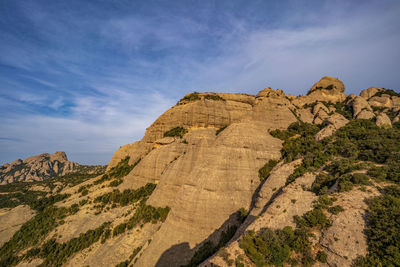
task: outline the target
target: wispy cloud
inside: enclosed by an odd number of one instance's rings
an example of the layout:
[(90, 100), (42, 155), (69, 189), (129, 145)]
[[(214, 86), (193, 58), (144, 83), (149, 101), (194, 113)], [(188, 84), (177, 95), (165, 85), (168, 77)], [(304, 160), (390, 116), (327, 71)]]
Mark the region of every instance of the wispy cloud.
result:
[[(3, 116), (0, 120), (1, 128), (0, 161), (9, 161), (38, 153), (66, 150), (72, 160), (90, 163), (107, 162), (116, 148), (141, 138), (146, 128), (163, 112), (189, 91), (215, 91), (255, 93), (267, 86), (284, 89), (291, 94), (303, 94), (316, 80), (325, 75), (337, 76), (345, 82), (349, 93), (372, 86), (395, 88), (399, 85), (400, 40), (399, 19), (400, 5), (399, 1), (309, 1), (301, 3), (297, 1), (257, 1), (253, 3), (246, 1), (213, 1), (188, 4), (184, 2), (167, 4), (157, 1), (145, 4), (127, 1), (97, 2), (68, 1), (68, 3), (41, 0), (26, 2), (9, 2), (0, 13), (0, 106)], [(2, 12), (12, 15), (2, 16)]]

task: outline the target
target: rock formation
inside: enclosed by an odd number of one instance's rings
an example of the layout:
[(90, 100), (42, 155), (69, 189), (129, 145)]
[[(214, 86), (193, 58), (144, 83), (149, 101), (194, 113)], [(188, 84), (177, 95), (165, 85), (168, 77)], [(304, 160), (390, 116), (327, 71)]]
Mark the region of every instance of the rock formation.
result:
[[(190, 93), (163, 114), (148, 128), (142, 140), (120, 147), (114, 154), (109, 164), (105, 175), (86, 180), (76, 185), (61, 188), (58, 193), (68, 196), (53, 206), (69, 212), (62, 222), (54, 224), (37, 248), (53, 238), (58, 243), (66, 243), (104, 225), (109, 226), (109, 232), (66, 258), (64, 263), (68, 266), (112, 266), (118, 264), (149, 267), (154, 266), (179, 266), (188, 264), (206, 266), (231, 266), (221, 251), (225, 251), (234, 260), (241, 258), (249, 266), (256, 266), (247, 256), (240, 243), (248, 232), (259, 232), (262, 228), (280, 229), (286, 226), (297, 227), (296, 216), (301, 216), (313, 210), (319, 199), (313, 188), (319, 175), (327, 175), (326, 166), (320, 166), (312, 171), (303, 171), (304, 162), (311, 160), (305, 156), (287, 160), (283, 155), (284, 142), (302, 137), (297, 133), (281, 139), (276, 136), (297, 123), (312, 127), (313, 135), (307, 140), (323, 147), (328, 138), (357, 119), (376, 120), (377, 125), (384, 127), (396, 126), (394, 117), (398, 118), (398, 96), (381, 88), (370, 88), (362, 92), (360, 96), (348, 96), (344, 94), (345, 86), (339, 79), (327, 76), (312, 86), (307, 95), (298, 97), (287, 95), (281, 90), (266, 88), (256, 95), (217, 93)], [(367, 206), (366, 199), (381, 194), (372, 184), (349, 191), (336, 192), (339, 185), (336, 181), (324, 190), (335, 193), (336, 202), (344, 208), (344, 212), (333, 214), (324, 210), (331, 223), (330, 228), (313, 229), (312, 254), (313, 258), (318, 251), (324, 251), (330, 266), (349, 266), (357, 256), (365, 256), (367, 252), (367, 242), (364, 232)], [(22, 181), (45, 179), (79, 169), (79, 165), (68, 161), (64, 153), (58, 152), (52, 155), (45, 154), (3, 165), (1, 171), (3, 184), (15, 180)], [(225, 237), (234, 225), (236, 231), (223, 243), (220, 252), (203, 255), (200, 262), (193, 263), (199, 251), (210, 249)], [(167, 207), (169, 212), (165, 219), (160, 221), (157, 216), (147, 221), (138, 219), (142, 215)], [(148, 184), (154, 184), (153, 191), (142, 199), (136, 195)], [(128, 204), (119, 199), (120, 194), (131, 197), (135, 200)], [(260, 177), (260, 171), (270, 168), (266, 177)], [(51, 187), (45, 194), (55, 194), (55, 190)], [(41, 264), (45, 259), (36, 259), (36, 264)], [(134, 218), (139, 222), (128, 227)], [(240, 211), (249, 213), (239, 218)], [(295, 173), (295, 179), (290, 180)]]
[(62, 151), (58, 151), (50, 155), (46, 153), (27, 158), (23, 160), (19, 159), (9, 164), (7, 163), (1, 166), (0, 167), (0, 184), (8, 184), (14, 182), (22, 182), (40, 181), (54, 177), (69, 174), (69, 173), (83, 171), (88, 173), (98, 171), (95, 169), (101, 169), (101, 166), (94, 167), (91, 171), (89, 166), (80, 165), (74, 162), (68, 161), (66, 154)]

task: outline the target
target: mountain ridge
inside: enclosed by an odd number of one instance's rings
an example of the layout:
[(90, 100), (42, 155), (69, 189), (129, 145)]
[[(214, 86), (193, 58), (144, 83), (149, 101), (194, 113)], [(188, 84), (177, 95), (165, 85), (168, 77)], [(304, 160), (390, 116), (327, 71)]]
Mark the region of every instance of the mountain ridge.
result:
[[(359, 96), (344, 94), (344, 84), (336, 78), (326, 76), (314, 84), (307, 95), (298, 97), (285, 94), (282, 90), (267, 88), (255, 95), (219, 93), (189, 93), (174, 106), (161, 115), (147, 130), (142, 140), (123, 146), (115, 152), (103, 175), (65, 184), (52, 188), (40, 182), (34, 186), (43, 186), (53, 200), (48, 203), (25, 201), (37, 213), (30, 221), (46, 213), (55, 223), (34, 242), (17, 241), (13, 238), (22, 237), (25, 228), (11, 230), (17, 232), (0, 250), (0, 260), (15, 263), (26, 263), (30, 258), (45, 264), (73, 266), (110, 266), (118, 264), (122, 266), (233, 266), (279, 265), (297, 262), (304, 265), (329, 266), (350, 266), (356, 259), (369, 260), (370, 238), (363, 232), (368, 225), (364, 219), (370, 207), (366, 200), (385, 196), (385, 185), (395, 183), (399, 174), (396, 170), (399, 130), (400, 94), (384, 88), (370, 88), (362, 91)], [(285, 250), (277, 250), (277, 258), (262, 254), (253, 243), (255, 239), (264, 242), (267, 236), (271, 245), (276, 241)], [(287, 234), (306, 245), (301, 249), (294, 243), (286, 244), (277, 237)], [(27, 257), (16, 244), (25, 244), (23, 249), (35, 249), (39, 254)], [(74, 243), (93, 233), (96, 237), (81, 245)], [(21, 256), (9, 252), (13, 247)], [(44, 250), (51, 245), (59, 250)], [(63, 221), (55, 215), (62, 211)], [(11, 188), (6, 194), (14, 193)]]

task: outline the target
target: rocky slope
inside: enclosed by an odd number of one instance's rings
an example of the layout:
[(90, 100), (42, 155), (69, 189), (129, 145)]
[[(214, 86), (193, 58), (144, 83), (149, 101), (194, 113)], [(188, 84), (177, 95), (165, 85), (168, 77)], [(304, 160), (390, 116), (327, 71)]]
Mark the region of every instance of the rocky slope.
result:
[(82, 172), (89, 173), (101, 172), (103, 166), (85, 166), (68, 160), (64, 151), (58, 151), (50, 155), (46, 153), (27, 158), (23, 160), (19, 159), (10, 163), (3, 164), (0, 168), (0, 184), (8, 184), (14, 182), (25, 182), (40, 181), (58, 176), (60, 176), (75, 172)]
[[(114, 153), (105, 174), (93, 178), (75, 179), (73, 184), (65, 180), (50, 184), (40, 182), (29, 188), (5, 187), (0, 190), (9, 199), (15, 195), (33, 217), (20, 228), (22, 221), (7, 235), (12, 238), (0, 248), (0, 263), (54, 266), (58, 265), (79, 266), (183, 266), (261, 266), (271, 264), (267, 251), (259, 252), (260, 247), (253, 247), (253, 240), (269, 235), (271, 245), (275, 231), (295, 237), (304, 244), (301, 248), (281, 243), (276, 253), (280, 258), (273, 261), (277, 265), (294, 263), (336, 266), (350, 266), (356, 258), (367, 254), (368, 240), (365, 233), (368, 204), (366, 200), (383, 194), (381, 188), (393, 182), (394, 178), (372, 180), (372, 169), (388, 166), (397, 160), (394, 156), (400, 149), (397, 139), (400, 104), (398, 93), (381, 88), (370, 88), (361, 92), (360, 96), (345, 95), (345, 85), (334, 77), (324, 77), (312, 87), (307, 95), (297, 97), (285, 94), (282, 90), (264, 89), (256, 95), (213, 93), (190, 93), (158, 118), (147, 130), (142, 140), (122, 147)], [(378, 142), (370, 141), (371, 145), (378, 144), (373, 154), (357, 135), (359, 128), (364, 131), (358, 134), (387, 137)], [(41, 225), (42, 216), (50, 220), (36, 238), (32, 238), (30, 225)], [(33, 200), (26, 200), (17, 194), (23, 190), (31, 192)], [(19, 207), (5, 206), (4, 214), (15, 212)]]

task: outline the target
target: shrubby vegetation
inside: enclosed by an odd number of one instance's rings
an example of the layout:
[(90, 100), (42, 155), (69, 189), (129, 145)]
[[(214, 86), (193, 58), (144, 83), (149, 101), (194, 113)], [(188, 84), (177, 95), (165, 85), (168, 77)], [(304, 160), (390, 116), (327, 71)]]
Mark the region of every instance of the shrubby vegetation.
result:
[[(310, 232), (314, 229), (323, 229), (331, 226), (331, 222), (326, 216), (323, 210), (329, 209), (336, 199), (325, 196), (320, 197), (314, 206), (313, 210), (307, 212), (302, 216), (294, 216), (297, 226), (294, 230), (289, 226), (284, 227), (283, 229), (273, 230), (265, 228), (258, 233), (251, 231), (244, 235), (240, 242), (240, 246), (245, 252), (248, 257), (258, 266), (267, 266), (271, 265), (278, 266), (283, 266), (284, 264), (295, 265), (300, 264), (306, 266), (312, 265), (315, 261), (311, 253), (311, 241), (308, 239), (314, 235)], [(323, 262), (325, 254), (321, 250), (317, 255), (316, 259)]]
[(173, 137), (177, 136), (181, 138), (188, 132), (188, 130), (182, 127), (175, 127), (164, 133), (164, 137)]
[(400, 93), (398, 93), (391, 89), (385, 89), (384, 87), (384, 90), (378, 92), (373, 95), (373, 97), (376, 96), (380, 97), (381, 96), (384, 94), (392, 96), (395, 96), (400, 97)]
[(170, 210), (168, 206), (164, 208), (150, 206), (145, 204), (142, 200), (140, 204), (136, 210), (133, 216), (125, 223), (120, 224), (115, 227), (113, 231), (113, 236), (116, 236), (126, 231), (126, 229), (130, 230), (139, 224), (139, 223), (144, 224), (150, 222), (154, 224), (160, 221), (163, 223), (166, 219)]
[(364, 161), (373, 162), (379, 164), (386, 164), (387, 166), (380, 169), (375, 169), (374, 177), (379, 176), (384, 179), (394, 181), (400, 181), (400, 165), (398, 164), (400, 157), (399, 153), (400, 149), (400, 129), (395, 127), (387, 129), (376, 126), (375, 123), (369, 120), (352, 120), (351, 122), (337, 131), (332, 137), (324, 139), (320, 142), (315, 141), (314, 135), (320, 130), (317, 126), (301, 122), (296, 122), (289, 126), (288, 131), (275, 130), (270, 132), (270, 134), (285, 141), (282, 148), (282, 155), (285, 160), (289, 162), (302, 157), (303, 162), (288, 179), (288, 183), (292, 182), (298, 177), (309, 171), (314, 171), (322, 167), (330, 160), (337, 159), (325, 169), (329, 174), (320, 175), (313, 187), (313, 191), (317, 193), (326, 193), (329, 186), (331, 186), (339, 179), (339, 187), (342, 192), (351, 189), (353, 184), (368, 184), (369, 178), (360, 174), (349, 176), (342, 176), (345, 174), (355, 170), (368, 169), (370, 166), (363, 164), (358, 164), (357, 161)]
[(236, 225), (231, 225), (225, 230), (227, 231), (222, 231), (220, 237), (218, 244), (215, 245), (212, 241), (209, 240), (203, 243), (196, 251), (189, 263), (183, 267), (193, 267), (197, 266), (201, 263), (206, 259), (211, 256), (215, 253), (221, 248), (226, 245), (229, 241), (234, 235), (236, 233), (237, 227)]
[(117, 189), (116, 189), (112, 192), (107, 193), (99, 196), (94, 199), (94, 202), (97, 203), (99, 202), (104, 204), (115, 203), (120, 205), (123, 206), (134, 203), (138, 201), (151, 195), (154, 190), (156, 186), (156, 184), (148, 183), (146, 185), (135, 190), (129, 189), (125, 189), (122, 193)]
[[(226, 230), (221, 232), (219, 240), (217, 244), (215, 244), (209, 240), (203, 243), (197, 250), (193, 256), (191, 260), (185, 267), (192, 267), (197, 266), (206, 259), (215, 253), (229, 242), (235, 234), (237, 230), (237, 224), (229, 225)], [(240, 224), (244, 222), (250, 212), (244, 208), (240, 208), (236, 213), (237, 217), (237, 223)]]
[(226, 101), (225, 99), (220, 96), (215, 94), (216, 95), (212, 94), (206, 94), (208, 95), (204, 95), (205, 100), (206, 99), (218, 101)]
[[(4, 194), (0, 194), (0, 208), (13, 208), (20, 205), (28, 205), (41, 197), (44, 197), (46, 194), (46, 192), (40, 191), (35, 191), (27, 189), (23, 189), (22, 191), (12, 192), (11, 192)], [(3, 186), (0, 186), (0, 192), (4, 190), (1, 190)]]
[[(194, 93), (189, 94), (182, 98), (178, 103), (183, 102), (181, 101), (186, 101), (190, 102), (194, 101), (201, 100), (201, 97), (198, 92), (194, 92)], [(220, 96), (216, 94), (206, 94), (205, 96), (204, 94), (204, 99), (219, 101), (226, 101), (225, 99)]]
[(247, 217), (249, 213), (249, 211), (244, 208), (240, 208), (237, 212), (237, 220), (241, 223), (243, 223)]
[(91, 245), (99, 240), (107, 228), (109, 228), (110, 223), (106, 222), (99, 227), (93, 230), (89, 230), (85, 233), (81, 234), (77, 238), (73, 238), (65, 243), (57, 243), (55, 239), (51, 239), (44, 244), (43, 245), (40, 250), (39, 257), (44, 259), (44, 262), (40, 265), (45, 266), (61, 266), (71, 256), (75, 253), (87, 248)]
[(400, 266), (400, 214), (400, 186), (389, 186), (384, 189), (383, 195), (371, 199), (368, 204), (369, 206), (367, 216), (367, 227), (366, 231), (368, 246), (368, 253), (366, 257), (360, 257), (354, 262), (353, 266)]
[(69, 211), (65, 208), (61, 208), (49, 207), (42, 212), (38, 214), (26, 223), (14, 234), (12, 238), (1, 247), (0, 252), (0, 266), (11, 266), (16, 264), (23, 258), (16, 255), (21, 251), (32, 246), (36, 246), (39, 242), (43, 240), (46, 235), (57, 226), (57, 222), (66, 217)]
[(331, 213), (335, 215), (339, 214), (339, 213), (344, 211), (343, 207), (339, 205), (331, 207), (328, 208), (328, 212)]
[[(311, 242), (309, 241), (310, 233), (304, 229), (297, 229), (293, 230), (291, 226), (287, 226), (282, 229), (272, 230), (268, 228), (264, 228), (257, 235), (253, 230), (243, 236), (243, 238), (240, 242), (240, 246), (252, 262), (253, 261), (257, 266), (268, 266), (272, 265), (277, 266), (283, 266), (285, 263), (294, 265), (298, 263), (302, 263), (302, 265), (308, 265), (313, 264), (314, 260), (311, 254)], [(293, 256), (292, 250), (299, 256)]]
[[(69, 186), (74, 186), (100, 174), (98, 173), (105, 170), (99, 166), (95, 166), (98, 172), (91, 174), (83, 173), (72, 173), (65, 175), (42, 181), (26, 182), (15, 182), (5, 185), (0, 185), (0, 204), (0, 208), (11, 208), (15, 207), (19, 205), (32, 205), (32, 203), (46, 196), (47, 192), (35, 190), (31, 190), (32, 187), (37, 186), (41, 186), (49, 188), (52, 190), (58, 186), (57, 192), (61, 191), (64, 187)], [(85, 167), (92, 167), (90, 166), (82, 166)]]
[(272, 169), (277, 165), (279, 161), (273, 160), (269, 160), (263, 167), (259, 169), (259, 175), (260, 181), (263, 181), (268, 178)]
[(181, 99), (178, 103), (182, 101), (190, 101), (188, 102), (199, 100), (201, 99), (198, 93), (197, 92), (193, 92), (195, 93), (192, 93), (188, 95), (187, 95)]
[(41, 212), (43, 211), (48, 207), (52, 205), (57, 202), (61, 201), (69, 197), (71, 195), (69, 194), (58, 194), (56, 195), (52, 195), (48, 197), (42, 198), (34, 201), (30, 203), (30, 207), (33, 209), (39, 211), (37, 212)]
[[(126, 229), (130, 229), (140, 223), (144, 223), (161, 221), (165, 221), (169, 211), (169, 207), (163, 208), (157, 208), (144, 204), (147, 198), (153, 191), (156, 185), (152, 184), (148, 184), (136, 190), (126, 190), (121, 193), (117, 190), (108, 194), (96, 198), (95, 202), (108, 203), (110, 202), (125, 205), (141, 200), (140, 204), (132, 218), (129, 219), (125, 226), (116, 226), (113, 233), (109, 227), (110, 223), (106, 223), (94, 230), (90, 230), (76, 238), (62, 244), (58, 243), (52, 238), (43, 245), (39, 245), (53, 229), (64, 222), (65, 217), (73, 214), (79, 211), (79, 204), (74, 204), (69, 208), (57, 208), (52, 205), (56, 202), (64, 199), (70, 195), (56, 195), (36, 200), (31, 202), (31, 207), (38, 211), (37, 215), (26, 223), (15, 233), (13, 237), (0, 248), (0, 266), (11, 266), (16, 264), (24, 258), (39, 257), (44, 259), (43, 266), (60, 266), (73, 254), (83, 249), (100, 240), (103, 244), (112, 234), (123, 232)], [(29, 247), (34, 247), (21, 256), (19, 256), (20, 252)]]
[(331, 224), (329, 220), (324, 213), (321, 208), (316, 208), (312, 210), (307, 212), (302, 216), (295, 216), (295, 220), (297, 225), (301, 228), (308, 227), (312, 228), (314, 227), (319, 229), (323, 229), (328, 227), (332, 225)]
[[(117, 165), (113, 167), (105, 174), (99, 179), (95, 181), (94, 182), (95, 185), (99, 184), (105, 181), (106, 181), (116, 178), (114, 179), (119, 179), (129, 174), (137, 165), (141, 160), (142, 159), (138, 159), (133, 165), (129, 165), (129, 162), (130, 158), (128, 155), (127, 157), (120, 161)], [(115, 183), (114, 182), (113, 185), (109, 185), (113, 187)]]

